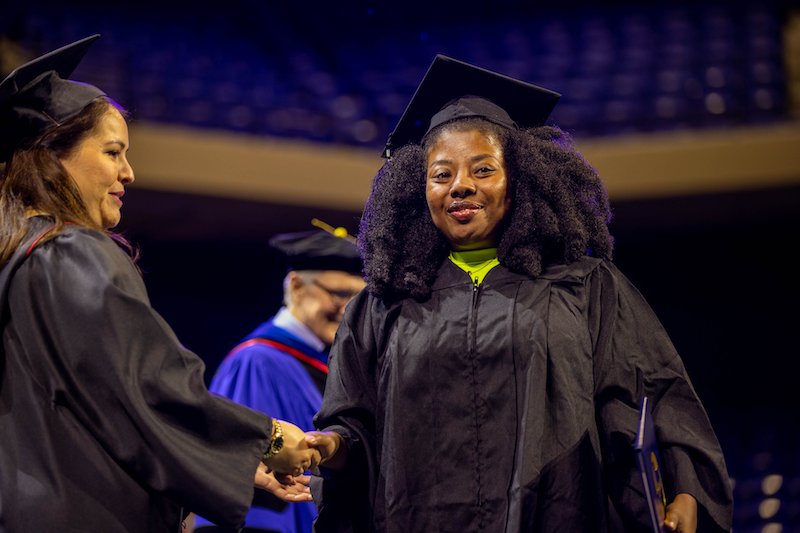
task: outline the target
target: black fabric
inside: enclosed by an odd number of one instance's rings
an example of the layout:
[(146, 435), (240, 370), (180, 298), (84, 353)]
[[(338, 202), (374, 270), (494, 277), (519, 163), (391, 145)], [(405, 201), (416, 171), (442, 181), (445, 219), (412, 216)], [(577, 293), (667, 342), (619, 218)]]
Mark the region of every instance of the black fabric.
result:
[(496, 266), (476, 289), (467, 274), (447, 260), (442, 264), (430, 298), (422, 302), (409, 299), (387, 304), (363, 292), (350, 303), (330, 354), (330, 370), (322, 408), (315, 422), (319, 428), (339, 431), (349, 444), (348, 466), (343, 473), (326, 472), (312, 481), (312, 491), (320, 511), (316, 532), (348, 531), (571, 532), (611, 531), (606, 499), (609, 495), (627, 531), (647, 531), (646, 507), (632, 449), (642, 395), (649, 396), (665, 465), (664, 481), (671, 499), (678, 492), (689, 492), (699, 501), (702, 532), (727, 531), (731, 526), (731, 489), (721, 450), (703, 408), (666, 333), (641, 295), (611, 263), (588, 258), (569, 266), (550, 266), (536, 280)]
[[(434, 59), (394, 130), (388, 138), (383, 156), (390, 158), (392, 151), (408, 144), (419, 144), (432, 125), (431, 119), (452, 101), (470, 95), (488, 100), (494, 106), (503, 109), (499, 114), (496, 109), (468, 110), (469, 116), (476, 115), (484, 116), (507, 127), (511, 127), (504, 115), (521, 128), (528, 128), (543, 125), (562, 95), (553, 91), (438, 54)], [(443, 123), (441, 115), (436, 122)]]
[(518, 129), (518, 125), (514, 122), (505, 110), (485, 98), (473, 96), (466, 96), (450, 102), (430, 119), (430, 125), (426, 134), (438, 126), (452, 120), (469, 117), (478, 116), (509, 129)]
[(300, 361), (303, 367), (308, 373), (318, 391), (322, 394), (324, 393), (326, 380), (327, 380), (327, 374), (324, 372), (303, 361)]
[(362, 273), (362, 264), (357, 245), (344, 237), (340, 237), (323, 230), (314, 230), (303, 232), (280, 234), (272, 237), (269, 242), (270, 246), (280, 252), (286, 257), (288, 270), (335, 270), (358, 274)]
[(100, 36), (96, 35), (70, 44), (35, 59), (15, 69), (0, 84), (0, 162), (7, 161), (15, 148), (23, 142), (31, 139), (48, 129), (56, 126), (76, 116), (93, 100), (105, 93), (93, 86), (66, 79), (77, 66), (89, 48)]
[[(253, 498), (253, 476), (271, 437), (271, 418), (209, 393), (203, 383), (204, 365), (198, 357), (184, 348), (161, 317), (151, 308), (142, 279), (128, 257), (104, 233), (70, 226), (63, 235), (35, 247), (29, 256), (6, 266), (0, 273), (0, 291), (8, 296), (0, 304), (5, 321), (2, 328), (3, 368), (0, 377), (0, 532), (90, 531), (144, 533), (179, 531), (180, 508), (200, 513), (227, 527), (240, 527)], [(32, 237), (40, 234), (52, 223), (42, 216), (30, 219)]]

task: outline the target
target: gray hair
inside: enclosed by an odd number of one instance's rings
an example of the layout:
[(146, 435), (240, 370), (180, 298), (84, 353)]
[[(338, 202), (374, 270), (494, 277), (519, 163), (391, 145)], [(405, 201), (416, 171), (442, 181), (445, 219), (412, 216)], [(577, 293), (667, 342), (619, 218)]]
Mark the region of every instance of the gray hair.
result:
[(283, 281), (283, 304), (288, 307), (292, 304), (290, 290), (290, 276), (293, 272), (301, 281), (305, 285), (313, 283), (320, 275), (324, 271), (320, 270), (304, 270), (300, 271), (290, 271), (285, 277)]

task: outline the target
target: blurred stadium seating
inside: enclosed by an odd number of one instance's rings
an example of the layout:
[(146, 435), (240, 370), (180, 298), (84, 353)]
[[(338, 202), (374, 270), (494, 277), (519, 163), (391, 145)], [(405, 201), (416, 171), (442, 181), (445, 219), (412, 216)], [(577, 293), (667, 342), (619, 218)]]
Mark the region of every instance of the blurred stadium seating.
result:
[(10, 35), (31, 57), (91, 33), (103, 33), (103, 46), (87, 57), (77, 74), (100, 86), (134, 111), (138, 119), (380, 148), (434, 55), (442, 53), (559, 91), (565, 95), (552, 116), (552, 123), (575, 132), (576, 137), (779, 122), (787, 117), (780, 28), (784, 2), (762, 2), (691, 3), (539, 13), (535, 16), (494, 18), (482, 23), (466, 22), (455, 29), (419, 31), (406, 27), (387, 27), (376, 44), (341, 21), (331, 20), (331, 26), (343, 28), (326, 39), (324, 53), (310, 44), (309, 36), (266, 21), (264, 27), (247, 24), (248, 13), (229, 13), (223, 18), (188, 11), (179, 17), (132, 10), (124, 15), (62, 3), (38, 10), (34, 4), (21, 4), (0, 19), (0, 34)]

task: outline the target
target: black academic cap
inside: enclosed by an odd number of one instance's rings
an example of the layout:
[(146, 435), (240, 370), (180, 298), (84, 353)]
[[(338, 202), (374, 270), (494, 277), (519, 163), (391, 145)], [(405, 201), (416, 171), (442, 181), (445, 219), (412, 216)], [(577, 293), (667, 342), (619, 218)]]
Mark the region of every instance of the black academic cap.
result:
[(433, 127), (453, 119), (468, 116), (480, 116), (509, 128), (525, 128), (543, 125), (561, 96), (559, 93), (441, 55), (437, 55), (428, 70), (393, 132), (389, 136), (383, 156), (388, 158), (394, 150), (408, 144), (418, 144)]
[(96, 87), (67, 79), (78, 65), (91, 45), (98, 39), (100, 35), (94, 35), (50, 52), (15, 69), (0, 84), (0, 162), (8, 160), (16, 147), (21, 143), (31, 139), (49, 128), (60, 124), (76, 116), (95, 98), (105, 94)]
[(336, 270), (360, 274), (362, 270), (362, 264), (356, 244), (346, 238), (337, 236), (323, 230), (310, 231), (277, 235), (270, 239), (269, 244), (286, 256), (288, 264), (288, 270)]

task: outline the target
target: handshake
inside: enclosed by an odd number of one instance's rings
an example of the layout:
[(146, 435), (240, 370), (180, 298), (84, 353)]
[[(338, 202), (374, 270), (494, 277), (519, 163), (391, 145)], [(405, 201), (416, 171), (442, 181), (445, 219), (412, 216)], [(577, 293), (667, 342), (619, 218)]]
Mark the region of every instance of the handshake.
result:
[(295, 425), (285, 421), (273, 419), (273, 434), (270, 450), (259, 465), (255, 477), (255, 486), (271, 492), (280, 499), (290, 502), (311, 501), (309, 486), (311, 476), (303, 475), (306, 471), (313, 470), (322, 465), (337, 470), (343, 467), (346, 457), (346, 446), (341, 446), (344, 442), (341, 436), (334, 432), (323, 432), (313, 431), (305, 433)]

